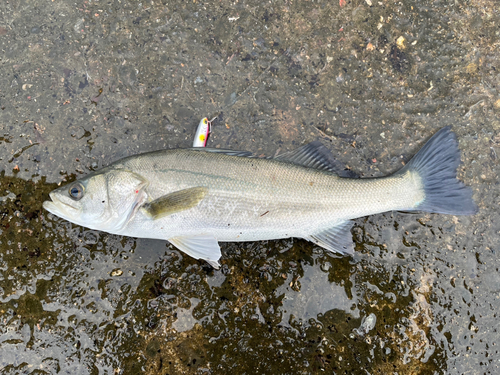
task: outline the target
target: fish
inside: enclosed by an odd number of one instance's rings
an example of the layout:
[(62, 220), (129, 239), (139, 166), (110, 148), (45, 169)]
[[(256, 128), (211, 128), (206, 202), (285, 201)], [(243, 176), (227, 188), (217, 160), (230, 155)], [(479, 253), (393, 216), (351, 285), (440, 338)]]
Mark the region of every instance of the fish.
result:
[(454, 215), (471, 215), (477, 212), (471, 189), (457, 178), (456, 171), (462, 159), (455, 133), (448, 127), (444, 127), (433, 136), (403, 168), (389, 176), (374, 178), (347, 178), (343, 167), (320, 141), (315, 141), (290, 152), (271, 158), (255, 157), (251, 152), (203, 148), (167, 149), (126, 157), (65, 186), (52, 191), (42, 206), (51, 214), (87, 228), (125, 236), (167, 240), (178, 249), (196, 259), (204, 260), (215, 268), (220, 268), (221, 252), (219, 242), (257, 241), (290, 238), (305, 239), (331, 252), (352, 255), (355, 248), (351, 231), (353, 219), (389, 211), (418, 211)]

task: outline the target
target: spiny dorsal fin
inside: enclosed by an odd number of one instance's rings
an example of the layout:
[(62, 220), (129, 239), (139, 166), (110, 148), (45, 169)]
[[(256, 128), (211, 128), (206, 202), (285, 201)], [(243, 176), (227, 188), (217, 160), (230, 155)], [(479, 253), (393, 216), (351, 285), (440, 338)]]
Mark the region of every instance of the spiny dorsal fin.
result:
[(208, 188), (204, 187), (193, 187), (168, 194), (148, 203), (144, 204), (141, 209), (151, 218), (154, 220), (182, 211), (189, 209), (198, 205), (201, 200), (205, 197), (208, 192)]
[(354, 173), (348, 170), (345, 170), (344, 166), (335, 159), (328, 148), (323, 145), (320, 141), (315, 141), (300, 147), (297, 149), (277, 156), (275, 159), (278, 160), (295, 164), (310, 168), (326, 170), (337, 174), (342, 177), (355, 177)]
[(231, 156), (250, 157), (254, 157), (253, 153), (248, 151), (239, 151), (224, 149), (209, 148), (201, 147), (194, 147), (196, 148), (191, 148), (191, 150), (203, 152), (219, 153)]

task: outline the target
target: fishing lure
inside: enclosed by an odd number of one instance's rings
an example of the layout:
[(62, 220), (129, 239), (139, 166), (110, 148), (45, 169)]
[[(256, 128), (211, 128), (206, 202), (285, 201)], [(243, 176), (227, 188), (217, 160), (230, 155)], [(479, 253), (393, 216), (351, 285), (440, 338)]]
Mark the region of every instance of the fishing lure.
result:
[(216, 117), (209, 121), (207, 117), (204, 117), (200, 122), (197, 129), (193, 143), (193, 147), (205, 147), (208, 139), (208, 137), (211, 132), (211, 125), (213, 121), (214, 121)]

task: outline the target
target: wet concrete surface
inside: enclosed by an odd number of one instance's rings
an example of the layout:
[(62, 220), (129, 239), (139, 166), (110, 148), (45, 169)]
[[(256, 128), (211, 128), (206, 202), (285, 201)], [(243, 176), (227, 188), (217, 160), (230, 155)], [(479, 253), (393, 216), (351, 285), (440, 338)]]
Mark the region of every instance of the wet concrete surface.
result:
[[(235, 373), (312, 374), (322, 371), (338, 374), (494, 374), (499, 372), (497, 323), (500, 304), (498, 187), (500, 141), (499, 48), (500, 5), (493, 1), (372, 1), (191, 1), (15, 1), (0, 2), (0, 361), (3, 374), (137, 374), (212, 374)], [(299, 239), (223, 245), (222, 269), (218, 271), (177, 251), (166, 242), (120, 237), (86, 229), (49, 215), (40, 205), (50, 190), (122, 157), (162, 148), (189, 147), (200, 118), (218, 116), (207, 146), (246, 150), (269, 157), (320, 138), (346, 167), (363, 177), (380, 176), (396, 171), (441, 127), (452, 124), (463, 150), (459, 176), (472, 187), (479, 211), (473, 218), (430, 214), (388, 213), (357, 219), (353, 232), (357, 251), (355, 257), (338, 257)]]

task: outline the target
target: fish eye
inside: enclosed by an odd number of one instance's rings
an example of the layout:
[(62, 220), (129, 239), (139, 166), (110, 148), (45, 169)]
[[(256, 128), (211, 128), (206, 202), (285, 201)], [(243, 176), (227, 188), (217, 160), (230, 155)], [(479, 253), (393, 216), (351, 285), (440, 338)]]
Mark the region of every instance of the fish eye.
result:
[(68, 191), (71, 198), (76, 201), (80, 200), (83, 197), (84, 193), (84, 187), (80, 183), (76, 183), (71, 186)]

